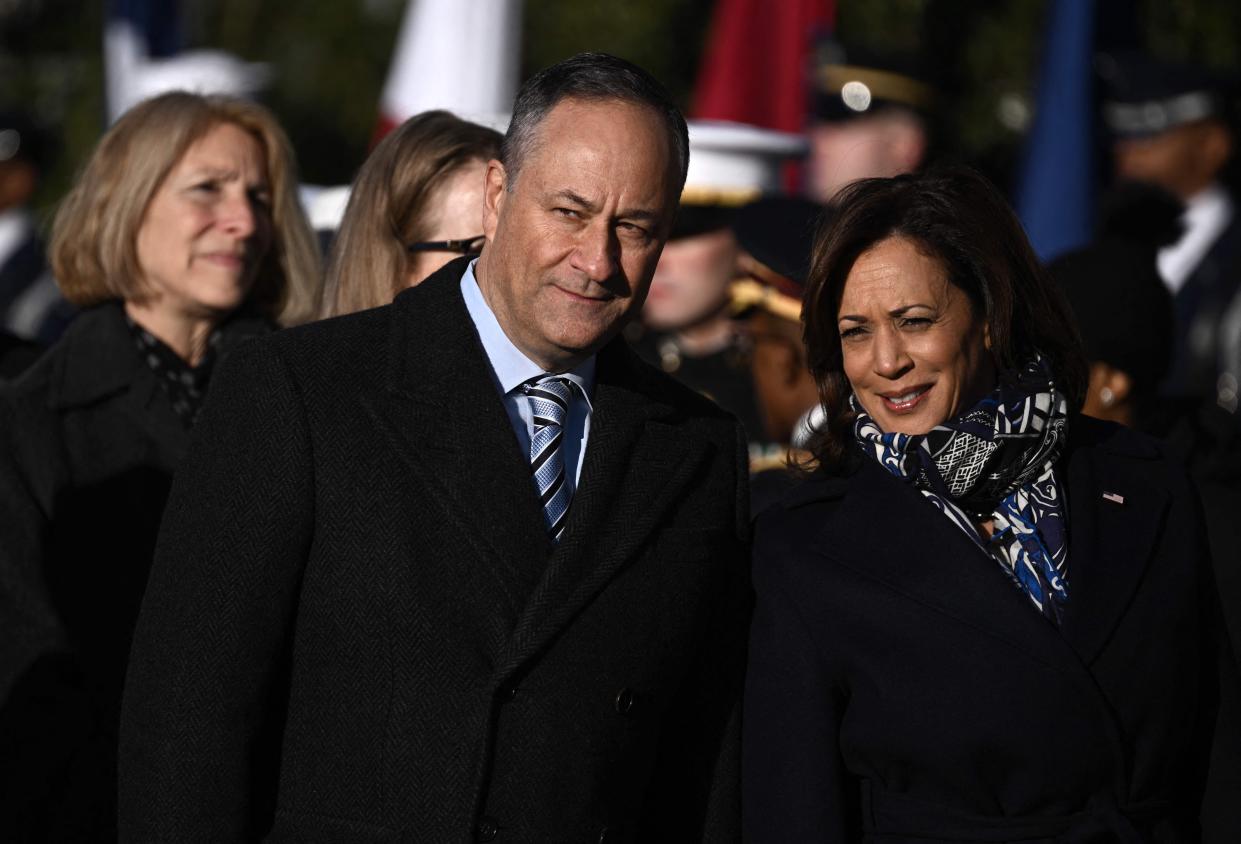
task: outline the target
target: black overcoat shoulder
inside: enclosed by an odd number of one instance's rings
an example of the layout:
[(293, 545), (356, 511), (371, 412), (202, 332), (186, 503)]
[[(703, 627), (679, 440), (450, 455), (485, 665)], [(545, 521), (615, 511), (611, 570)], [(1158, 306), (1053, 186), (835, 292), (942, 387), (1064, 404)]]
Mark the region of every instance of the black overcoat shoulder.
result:
[[(1199, 841), (1198, 816), (1209, 768), (1215, 797), (1210, 813), (1222, 825), (1236, 823), (1238, 702), (1235, 666), (1220, 646), (1219, 617), (1198, 500), (1183, 471), (1153, 439), (1084, 417), (1074, 417), (1062, 466), (1068, 513), (1069, 608), (1060, 630), (1048, 622), (986, 555), (913, 487), (893, 477), (872, 460), (859, 460), (851, 475), (815, 477), (759, 517), (755, 535), (754, 578), (757, 596), (745, 705), (745, 815), (751, 841), (1191, 841)], [(1228, 732), (1209, 766), (1211, 741)]]
[(636, 359), (621, 342), (599, 352), (589, 444), (564, 537), (554, 549), (546, 538), (534, 485), (461, 297), (459, 260), (382, 308), (295, 329), (250, 345), (220, 373), (174, 487), (134, 645), (121, 736), (120, 828), (127, 841), (544, 841), (731, 840), (739, 828), (739, 703), (748, 607), (744, 446), (736, 420)]

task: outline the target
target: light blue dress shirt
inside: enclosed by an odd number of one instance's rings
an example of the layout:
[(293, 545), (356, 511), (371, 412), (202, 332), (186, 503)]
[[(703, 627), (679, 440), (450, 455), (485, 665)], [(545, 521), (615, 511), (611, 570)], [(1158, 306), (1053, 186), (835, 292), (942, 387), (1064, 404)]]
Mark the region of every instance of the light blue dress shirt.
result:
[[(467, 266), (462, 278), (461, 287), (465, 305), (489, 360), (493, 382), (501, 397), (522, 450), (528, 456), (534, 431), (533, 414), (529, 400), (521, 388), (525, 383), (548, 374), (519, 350), (504, 332), (482, 294), (474, 274), (476, 259)], [(571, 371), (557, 374), (574, 383), (575, 387), (565, 423), (561, 447), (565, 470), (566, 482), (571, 484), (570, 493), (576, 490), (589, 437), (592, 408), (590, 400), (593, 391), (596, 360), (593, 355)]]

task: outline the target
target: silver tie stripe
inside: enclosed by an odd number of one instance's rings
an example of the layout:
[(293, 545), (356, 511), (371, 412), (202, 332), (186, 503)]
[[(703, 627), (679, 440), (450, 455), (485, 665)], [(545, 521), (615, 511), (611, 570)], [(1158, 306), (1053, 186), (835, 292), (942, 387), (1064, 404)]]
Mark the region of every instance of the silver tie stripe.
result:
[(566, 480), (562, 449), (563, 425), (572, 396), (573, 382), (560, 377), (546, 376), (524, 387), (532, 410), (534, 429), (530, 452), (531, 468), (547, 525), (548, 535), (558, 542), (566, 524), (571, 494)]

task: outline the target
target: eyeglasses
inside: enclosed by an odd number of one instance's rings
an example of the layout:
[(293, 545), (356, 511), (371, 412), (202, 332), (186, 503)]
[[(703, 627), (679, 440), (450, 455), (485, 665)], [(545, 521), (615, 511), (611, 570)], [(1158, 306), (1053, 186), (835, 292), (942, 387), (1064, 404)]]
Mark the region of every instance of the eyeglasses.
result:
[(475, 255), (480, 254), (485, 243), (485, 235), (479, 235), (470, 238), (451, 240), (412, 243), (407, 246), (407, 251), (414, 252), (434, 251), (451, 252), (466, 255)]

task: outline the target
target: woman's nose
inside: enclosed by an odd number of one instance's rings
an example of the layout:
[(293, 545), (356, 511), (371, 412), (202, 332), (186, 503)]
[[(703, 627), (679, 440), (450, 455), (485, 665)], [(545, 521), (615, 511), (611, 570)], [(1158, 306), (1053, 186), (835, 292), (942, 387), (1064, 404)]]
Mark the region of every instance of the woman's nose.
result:
[(221, 225), (228, 233), (238, 237), (248, 237), (254, 233), (257, 227), (256, 216), (257, 212), (249, 194), (242, 192), (234, 194), (230, 193), (222, 200), (219, 210)]
[(874, 371), (885, 378), (896, 379), (905, 373), (912, 365), (912, 360), (909, 355), (900, 333), (891, 327), (883, 327), (876, 332), (873, 362)]

